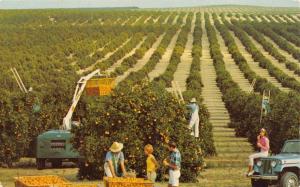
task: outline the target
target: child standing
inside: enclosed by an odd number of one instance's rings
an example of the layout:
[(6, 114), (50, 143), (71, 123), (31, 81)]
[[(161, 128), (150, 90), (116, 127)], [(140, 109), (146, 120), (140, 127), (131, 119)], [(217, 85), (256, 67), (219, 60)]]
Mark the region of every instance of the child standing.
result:
[(157, 177), (156, 170), (158, 168), (158, 164), (154, 156), (153, 155), (153, 146), (151, 144), (147, 144), (144, 148), (145, 155), (147, 156), (146, 162), (147, 168), (147, 176), (148, 180), (149, 180), (154, 183), (155, 183), (156, 177)]

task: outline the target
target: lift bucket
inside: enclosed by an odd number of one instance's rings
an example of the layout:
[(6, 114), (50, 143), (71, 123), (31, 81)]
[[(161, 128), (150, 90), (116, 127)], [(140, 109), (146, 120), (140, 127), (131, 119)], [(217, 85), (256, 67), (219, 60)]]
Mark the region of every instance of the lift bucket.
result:
[(87, 81), (86, 89), (87, 95), (94, 96), (102, 96), (110, 94), (110, 93), (114, 87), (115, 81), (115, 79), (113, 78), (95, 78)]

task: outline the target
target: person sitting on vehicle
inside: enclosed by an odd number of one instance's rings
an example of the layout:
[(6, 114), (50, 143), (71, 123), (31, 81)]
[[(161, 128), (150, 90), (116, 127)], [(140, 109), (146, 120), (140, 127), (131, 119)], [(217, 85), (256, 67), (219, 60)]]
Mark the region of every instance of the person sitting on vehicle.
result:
[[(124, 155), (121, 151), (123, 148), (123, 144), (121, 143), (115, 142), (111, 145), (109, 153), (107, 152), (104, 166), (105, 174), (108, 177), (118, 177), (127, 176), (127, 174), (124, 162)], [(121, 173), (119, 167), (121, 167)]]
[(253, 175), (254, 172), (253, 167), (254, 163), (254, 159), (261, 157), (267, 157), (270, 148), (269, 143), (269, 139), (268, 139), (266, 130), (263, 127), (260, 131), (260, 133), (257, 137), (257, 147), (260, 148), (260, 152), (256, 153), (253, 154), (249, 156), (249, 163), (248, 172), (247, 176), (249, 176)]

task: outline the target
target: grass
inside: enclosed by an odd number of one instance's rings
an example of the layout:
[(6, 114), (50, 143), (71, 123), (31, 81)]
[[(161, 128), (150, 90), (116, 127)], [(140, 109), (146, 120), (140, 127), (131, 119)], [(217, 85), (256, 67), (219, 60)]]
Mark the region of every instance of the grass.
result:
[(34, 175), (38, 176), (37, 175), (41, 176), (42, 175), (55, 175), (62, 176), (67, 179), (71, 181), (76, 181), (76, 178), (77, 168), (72, 168), (56, 169), (52, 169), (38, 170), (35, 168), (0, 168), (0, 182), (1, 180), (3, 186), (6, 187), (13, 187), (14, 185), (15, 177), (22, 176), (26, 176), (30, 175), (30, 176)]
[(35, 159), (31, 158), (22, 158), (19, 162), (15, 163), (14, 167), (12, 168), (0, 168), (0, 182), (1, 180), (3, 186), (6, 187), (13, 187), (14, 185), (15, 177), (22, 176), (32, 176), (37, 175), (35, 176), (48, 175), (57, 175), (65, 178), (71, 181), (76, 181), (76, 174), (78, 169), (73, 167), (73, 168), (50, 169), (38, 170), (36, 168), (35, 163)]
[[(0, 168), (0, 182), (2, 183), (3, 187), (14, 187), (15, 185), (14, 186), (15, 177), (22, 176), (32, 176), (53, 175), (57, 175), (77, 184), (79, 183), (86, 184), (100, 184), (101, 187), (104, 186), (102, 181), (90, 181), (86, 180), (82, 181), (78, 181), (76, 177), (78, 169), (79, 168), (66, 168), (54, 169), (50, 168), (42, 170), (37, 170), (35, 167), (35, 163), (34, 159), (24, 158), (19, 161), (14, 168)], [(183, 184), (180, 184), (181, 187), (199, 187), (199, 184), (193, 183), (187, 183)], [(165, 183), (158, 183), (154, 186), (159, 187), (168, 186), (167, 182), (163, 182)]]

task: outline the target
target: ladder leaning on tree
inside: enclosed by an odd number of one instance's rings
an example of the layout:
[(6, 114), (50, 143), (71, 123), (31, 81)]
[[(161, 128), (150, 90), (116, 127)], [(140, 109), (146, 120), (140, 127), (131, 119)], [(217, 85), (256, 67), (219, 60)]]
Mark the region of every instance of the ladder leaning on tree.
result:
[(167, 88), (167, 91), (171, 92), (178, 101), (178, 102), (183, 104), (185, 103), (184, 100), (181, 89), (180, 88), (178, 84), (178, 82), (174, 81), (171, 82), (172, 86), (173, 87)]
[(10, 68), (11, 72), (12, 72), (15, 79), (19, 87), (22, 92), (27, 94), (28, 92), (29, 91), (31, 91), (32, 88), (28, 88), (30, 89), (28, 90), (25, 86), (19, 74), (16, 69), (17, 68)]
[(252, 93), (254, 91), (254, 87), (256, 83), (256, 78), (254, 79), (253, 80), (250, 86), (248, 93)]
[(266, 92), (264, 89), (263, 93), (261, 107), (260, 123), (261, 124), (263, 116), (268, 114), (271, 111), (270, 106), (270, 90)]
[[(11, 72), (12, 72), (15, 79), (22, 93), (23, 93), (27, 94), (33, 90), (31, 86), (28, 90), (25, 86), (17, 70), (15, 69), (17, 68), (10, 68)], [(40, 103), (38, 97), (35, 97), (34, 99), (34, 103), (32, 107), (32, 112), (34, 113), (36, 113), (40, 112), (41, 108)]]

